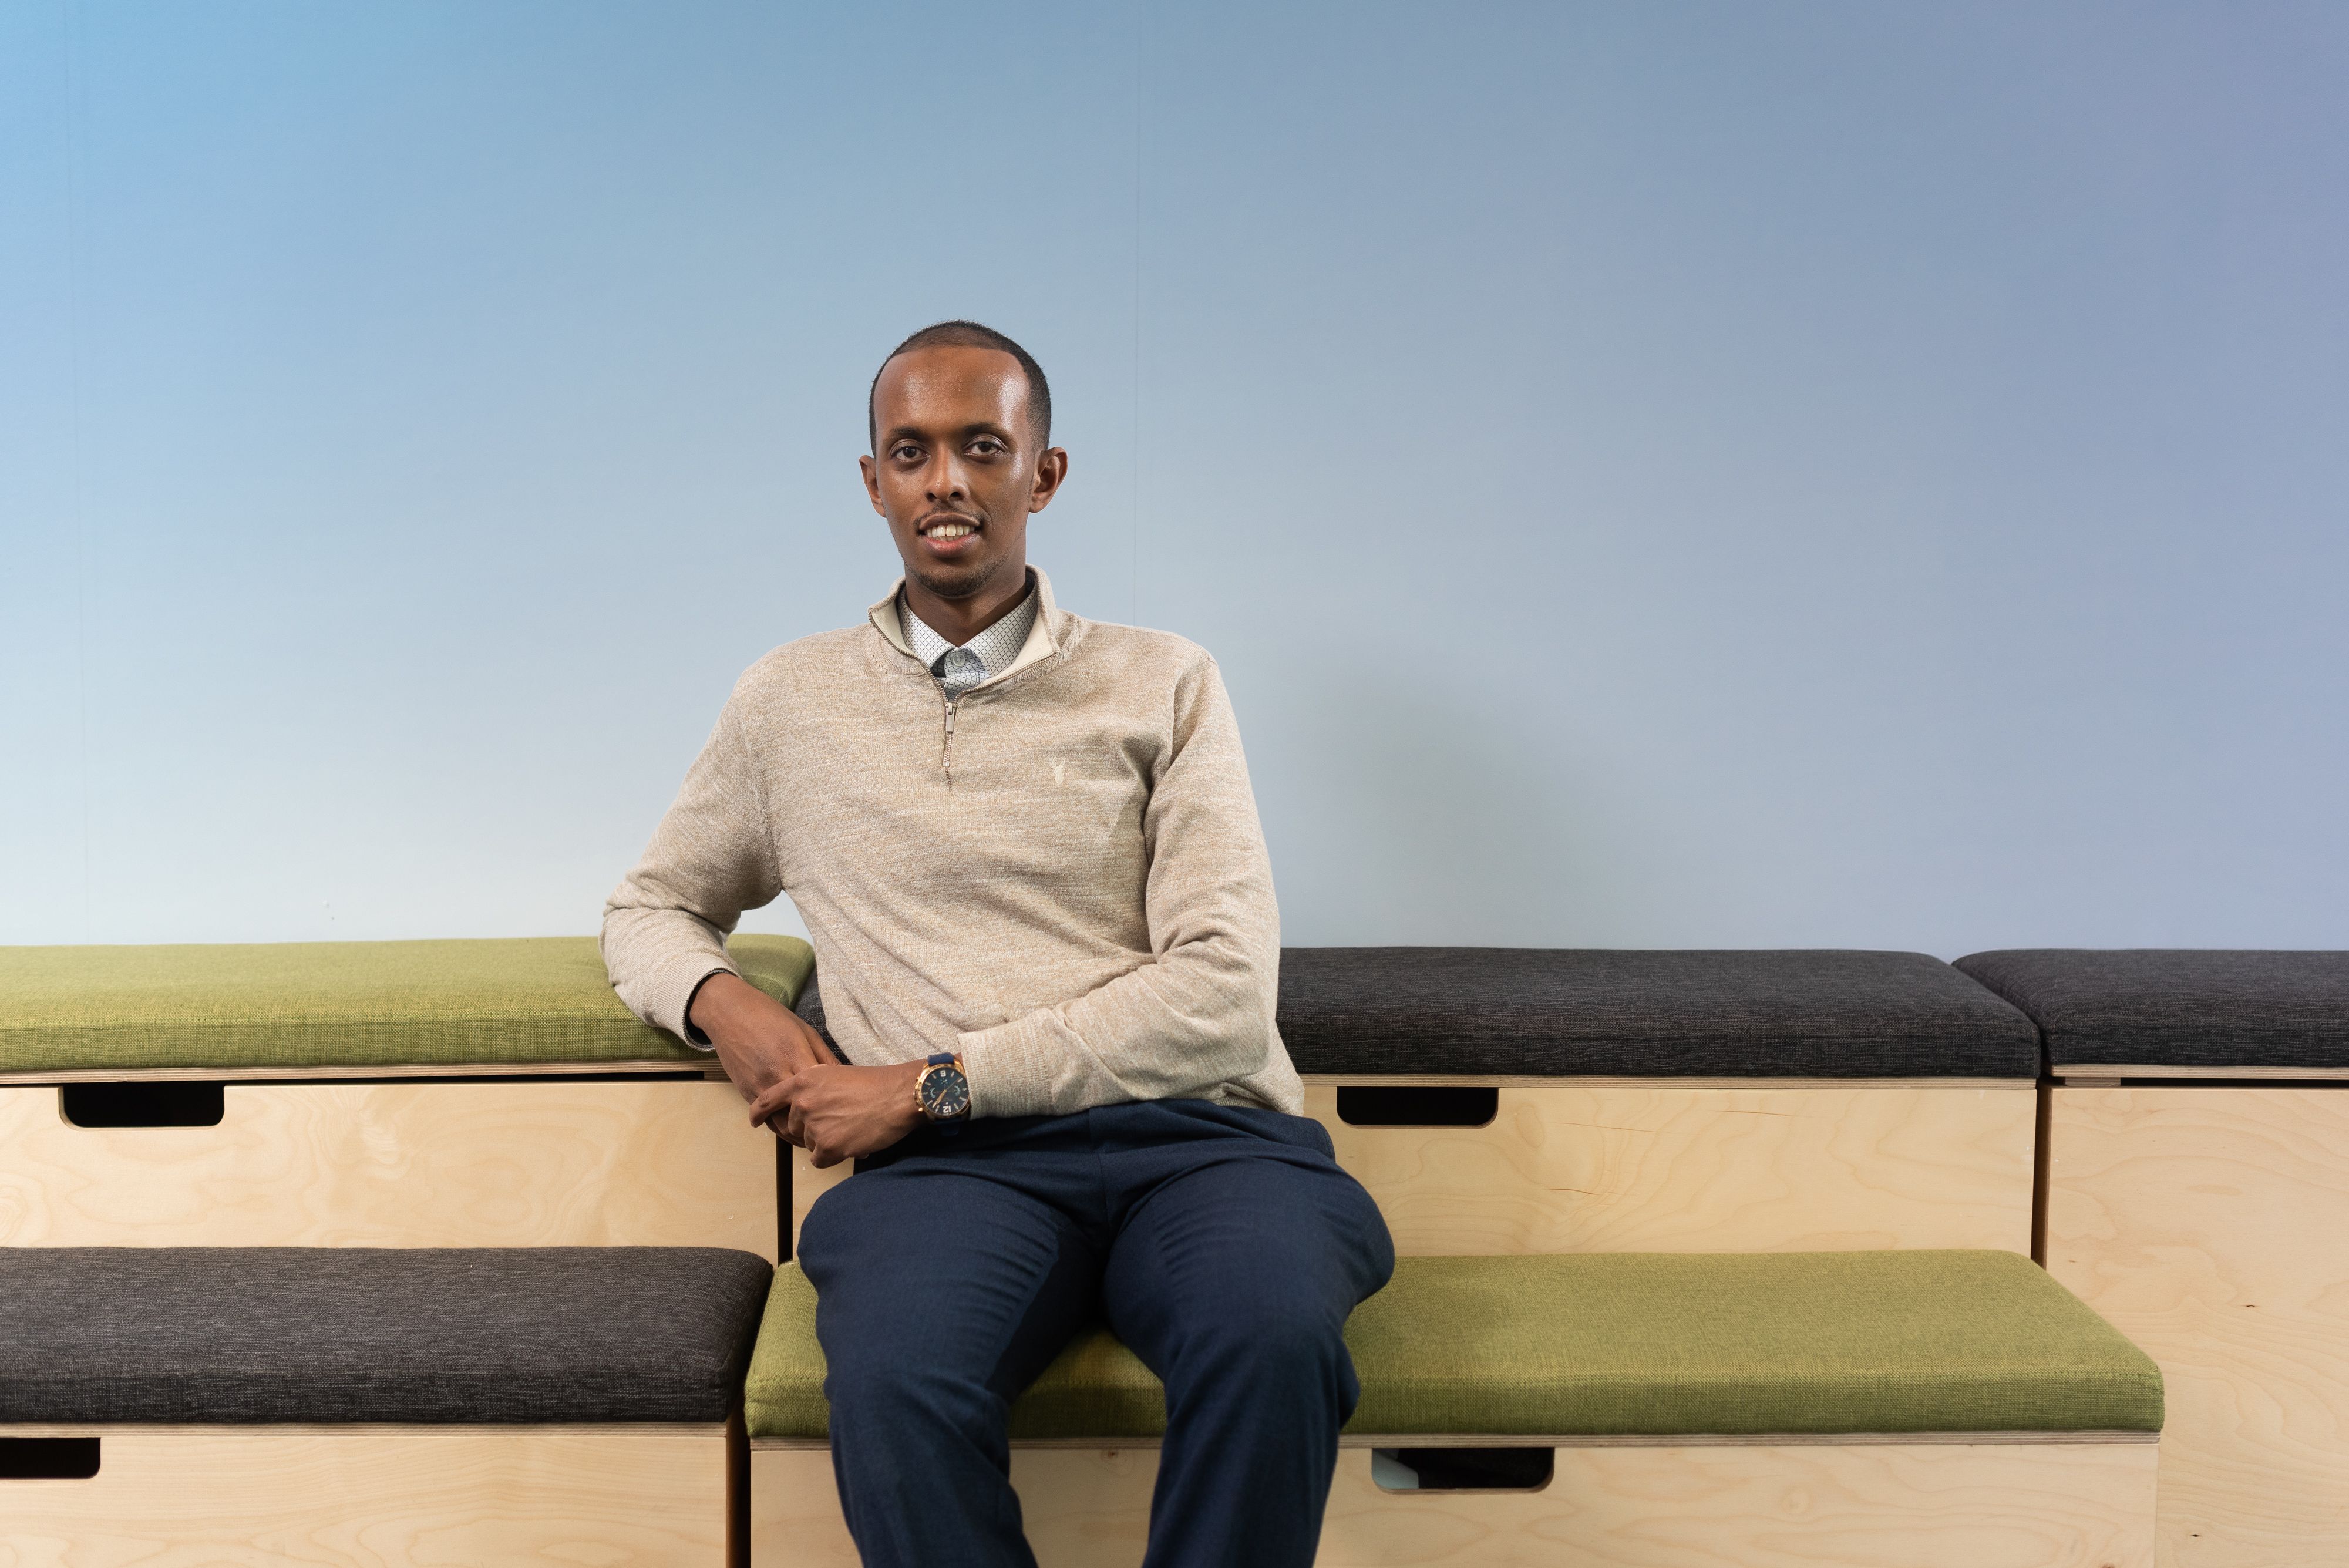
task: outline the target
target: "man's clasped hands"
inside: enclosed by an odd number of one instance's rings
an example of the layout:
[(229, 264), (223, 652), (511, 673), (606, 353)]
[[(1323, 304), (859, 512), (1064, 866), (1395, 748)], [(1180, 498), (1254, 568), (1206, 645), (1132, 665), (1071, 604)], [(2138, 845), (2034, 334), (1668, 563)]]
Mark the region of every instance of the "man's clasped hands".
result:
[(898, 1142), (922, 1120), (915, 1086), (925, 1064), (918, 1061), (881, 1066), (857, 1066), (839, 1063), (814, 1029), (778, 1001), (730, 972), (720, 971), (704, 980), (689, 1003), (688, 1022), (708, 1036), (729, 1076), (750, 1103), (750, 1119), (810, 1153), (813, 1166), (823, 1168), (878, 1152)]

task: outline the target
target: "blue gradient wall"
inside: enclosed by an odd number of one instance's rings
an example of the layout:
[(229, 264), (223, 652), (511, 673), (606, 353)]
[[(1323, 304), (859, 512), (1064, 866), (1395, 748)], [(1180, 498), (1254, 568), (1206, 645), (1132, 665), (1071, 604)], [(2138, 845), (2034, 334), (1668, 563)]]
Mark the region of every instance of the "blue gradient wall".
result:
[(1178, 629), (1217, 652), (1241, 713), (1292, 941), (1669, 945), (2349, 945), (2349, 11), (2336, 5), (817, 7), (502, 4), (346, 7), (23, 3), (0, 16), (0, 942), (585, 932), (668, 798), (739, 670), (775, 642), (854, 620), (894, 576), (894, 556), (857, 488), (864, 383), (889, 343), (934, 317), (973, 315), (1021, 337), (1051, 371), (1073, 477), (1031, 537), (1071, 608)]

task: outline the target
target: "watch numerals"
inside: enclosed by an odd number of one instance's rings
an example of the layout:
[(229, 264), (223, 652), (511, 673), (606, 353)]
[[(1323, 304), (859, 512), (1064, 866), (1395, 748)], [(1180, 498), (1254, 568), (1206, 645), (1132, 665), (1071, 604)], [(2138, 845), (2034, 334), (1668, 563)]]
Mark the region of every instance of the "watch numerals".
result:
[(933, 1066), (919, 1080), (918, 1103), (924, 1114), (933, 1119), (954, 1118), (967, 1114), (969, 1103), (968, 1081), (958, 1067)]

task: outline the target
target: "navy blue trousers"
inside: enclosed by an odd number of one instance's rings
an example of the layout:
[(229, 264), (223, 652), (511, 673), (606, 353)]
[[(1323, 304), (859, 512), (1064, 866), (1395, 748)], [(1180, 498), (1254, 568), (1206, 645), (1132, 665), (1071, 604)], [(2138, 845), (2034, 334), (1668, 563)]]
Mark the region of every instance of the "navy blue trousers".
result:
[(1360, 1393), (1340, 1331), (1351, 1309), (1392, 1275), (1392, 1243), (1370, 1196), (1335, 1164), (1326, 1131), (1307, 1118), (1187, 1100), (1122, 1105), (1062, 1116), (978, 1120), (951, 1137), (924, 1127), (818, 1199), (802, 1228), (798, 1258), (818, 1293), (817, 1332), (825, 1353), (834, 1468), (848, 1525), (867, 1568), (1034, 1568), (1009, 1474), (1009, 1405), (1081, 1328), (1104, 1321), (1165, 1383), (1169, 1417), (1153, 1507), (1145, 1568), (1305, 1568), (1314, 1558), (1341, 1428)]

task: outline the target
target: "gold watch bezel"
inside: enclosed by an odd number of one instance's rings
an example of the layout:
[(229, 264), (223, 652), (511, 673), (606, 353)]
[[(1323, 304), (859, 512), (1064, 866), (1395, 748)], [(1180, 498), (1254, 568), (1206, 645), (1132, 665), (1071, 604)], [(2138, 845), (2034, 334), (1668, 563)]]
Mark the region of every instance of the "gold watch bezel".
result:
[(951, 1069), (964, 1076), (968, 1096), (968, 1080), (962, 1056), (957, 1052), (948, 1063), (926, 1063), (913, 1084), (917, 1114), (926, 1121), (934, 1125), (943, 1122), (966, 1120), (969, 1115), (969, 1105), (967, 1097), (964, 1108), (951, 1116), (936, 1116), (929, 1109), (924, 1090), (928, 1077), (934, 1074)]

